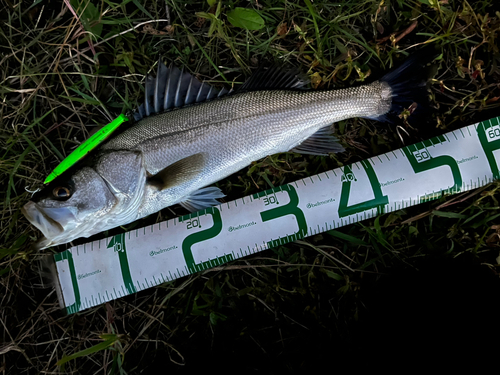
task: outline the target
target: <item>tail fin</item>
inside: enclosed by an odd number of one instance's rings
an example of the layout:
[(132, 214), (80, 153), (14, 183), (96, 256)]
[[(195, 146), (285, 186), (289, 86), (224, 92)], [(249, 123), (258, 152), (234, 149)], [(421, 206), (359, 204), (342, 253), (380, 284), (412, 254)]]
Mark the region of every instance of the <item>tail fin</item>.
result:
[(377, 118), (378, 121), (395, 122), (398, 116), (415, 102), (417, 105), (413, 112), (413, 120), (416, 116), (420, 117), (426, 113), (429, 114), (429, 101), (427, 87), (427, 83), (431, 75), (431, 68), (426, 66), (434, 60), (437, 54), (433, 47), (426, 47), (409, 57), (402, 65), (383, 76), (380, 81), (387, 83), (390, 87), (392, 92), (392, 102), (390, 110), (385, 114)]

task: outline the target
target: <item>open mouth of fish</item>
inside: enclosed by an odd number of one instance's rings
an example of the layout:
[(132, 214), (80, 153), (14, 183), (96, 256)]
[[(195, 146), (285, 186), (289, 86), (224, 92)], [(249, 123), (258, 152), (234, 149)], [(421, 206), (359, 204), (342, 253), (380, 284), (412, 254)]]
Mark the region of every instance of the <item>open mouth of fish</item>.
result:
[(53, 208), (45, 208), (41, 207), (35, 203), (30, 201), (21, 209), (22, 212), (32, 225), (33, 225), (42, 232), (46, 240), (50, 240), (62, 234), (67, 226), (76, 218), (69, 208), (65, 207)]

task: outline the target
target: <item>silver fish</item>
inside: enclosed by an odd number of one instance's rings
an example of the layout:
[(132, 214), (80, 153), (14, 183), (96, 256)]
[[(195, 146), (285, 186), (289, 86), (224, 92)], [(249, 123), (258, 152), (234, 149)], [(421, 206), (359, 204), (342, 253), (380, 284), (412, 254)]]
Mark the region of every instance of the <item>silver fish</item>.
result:
[(331, 124), (354, 116), (382, 120), (393, 110), (399, 110), (426, 97), (425, 78), (419, 73), (422, 63), (421, 58), (410, 58), (400, 67), (374, 83), (346, 89), (315, 91), (305, 89), (306, 83), (299, 75), (274, 69), (260, 70), (235, 92), (218, 91), (176, 68), (167, 68), (160, 61), (156, 78), (147, 78), (145, 101), (135, 114), (135, 124), (103, 145), (83, 163), (59, 177), (23, 207), (22, 212), (30, 222), (42, 232), (45, 238), (39, 241), (37, 247), (42, 248), (66, 243), (80, 237), (86, 237), (140, 219), (169, 206), (179, 203), (192, 212), (220, 203), (215, 199), (225, 196), (219, 188), (208, 186), (271, 154), (290, 151), (321, 155), (344, 150), (331, 133)]

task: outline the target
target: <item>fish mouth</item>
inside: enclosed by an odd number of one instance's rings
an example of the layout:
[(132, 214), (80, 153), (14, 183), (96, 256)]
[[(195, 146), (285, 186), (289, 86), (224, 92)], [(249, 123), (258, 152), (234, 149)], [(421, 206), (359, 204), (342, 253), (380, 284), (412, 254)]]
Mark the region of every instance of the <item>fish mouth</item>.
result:
[(42, 207), (31, 201), (24, 205), (24, 207), (20, 210), (31, 224), (41, 231), (45, 238), (41, 239), (35, 246), (40, 249), (50, 246), (54, 239), (64, 233), (65, 230), (75, 221), (75, 217), (72, 211), (68, 207), (50, 208)]

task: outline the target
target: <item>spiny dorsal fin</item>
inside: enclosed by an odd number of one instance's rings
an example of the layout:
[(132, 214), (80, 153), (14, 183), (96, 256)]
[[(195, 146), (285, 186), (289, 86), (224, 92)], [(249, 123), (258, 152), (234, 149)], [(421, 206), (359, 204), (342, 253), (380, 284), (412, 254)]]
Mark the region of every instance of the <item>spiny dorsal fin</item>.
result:
[(180, 160), (172, 164), (160, 171), (156, 174), (148, 178), (148, 184), (156, 186), (160, 190), (179, 185), (196, 177), (203, 169), (205, 165), (205, 158), (202, 153), (198, 153)]
[[(138, 109), (134, 115), (134, 119), (138, 121), (145, 117), (175, 108), (179, 108), (190, 104), (197, 103), (212, 99), (233, 93), (234, 92), (226, 89), (219, 90), (212, 86), (199, 81), (192, 75), (174, 66), (168, 68), (159, 60), (156, 77), (147, 76), (145, 87), (145, 97), (144, 102)], [(304, 76), (296, 69), (289, 70), (282, 67), (274, 66), (269, 68), (259, 68), (250, 77), (237, 91), (273, 90), (282, 89), (307, 89), (309, 82), (308, 78)]]
[(134, 119), (138, 121), (145, 117), (171, 109), (181, 107), (190, 104), (201, 102), (224, 95), (229, 92), (224, 89), (220, 91), (212, 86), (201, 82), (189, 73), (180, 70), (174, 66), (168, 68), (159, 60), (156, 77), (147, 76), (145, 87), (145, 99), (143, 103), (134, 114)]
[(333, 137), (330, 125), (322, 128), (308, 138), (299, 145), (292, 149), (291, 152), (298, 152), (296, 153), (326, 156), (330, 153), (336, 153), (345, 151), (344, 147), (339, 144), (339, 140), (334, 136)]
[(258, 68), (238, 90), (245, 91), (287, 89), (307, 89), (310, 83), (309, 79), (302, 74), (298, 69), (292, 69), (290, 70), (283, 67), (273, 66), (269, 68)]

